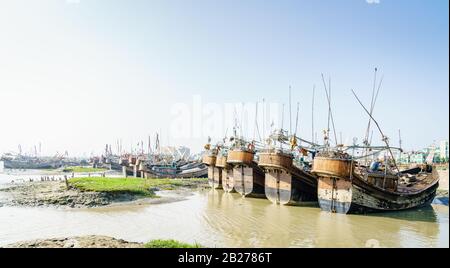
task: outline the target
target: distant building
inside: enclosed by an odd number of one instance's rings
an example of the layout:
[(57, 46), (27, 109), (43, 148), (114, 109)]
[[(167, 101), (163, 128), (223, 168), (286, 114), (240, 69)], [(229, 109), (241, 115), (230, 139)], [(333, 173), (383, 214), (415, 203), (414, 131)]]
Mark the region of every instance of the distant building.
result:
[(422, 164), (425, 163), (426, 158), (427, 154), (426, 152), (414, 152), (410, 157), (410, 163)]
[(399, 158), (398, 156), (397, 162), (401, 164), (409, 164), (411, 161), (410, 157), (410, 153), (405, 152), (401, 152), (403, 153), (400, 153)]
[(419, 151), (415, 151), (405, 152), (400, 153), (397, 158), (397, 162), (401, 164), (423, 164), (430, 161), (434, 163), (441, 163), (448, 162), (449, 158), (449, 154), (448, 141), (441, 141), (438, 147), (435, 143)]

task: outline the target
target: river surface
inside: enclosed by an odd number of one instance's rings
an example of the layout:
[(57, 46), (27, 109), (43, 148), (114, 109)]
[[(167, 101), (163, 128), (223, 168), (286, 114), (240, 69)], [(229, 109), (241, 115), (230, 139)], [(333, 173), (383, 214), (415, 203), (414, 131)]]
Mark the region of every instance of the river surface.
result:
[[(243, 198), (239, 195), (226, 193), (220, 190), (204, 190), (193, 192), (183, 200), (169, 203), (81, 209), (33, 208), (0, 206), (0, 246), (26, 240), (85, 235), (105, 235), (130, 241), (143, 242), (153, 239), (174, 239), (190, 243), (197, 242), (208, 247), (386, 247), (449, 247), (449, 207), (444, 205), (433, 205), (427, 208), (402, 212), (364, 215), (342, 215), (323, 212), (317, 207), (292, 207), (275, 205), (265, 199)], [(0, 183), (10, 182), (4, 177), (12, 176), (3, 174), (0, 178)]]

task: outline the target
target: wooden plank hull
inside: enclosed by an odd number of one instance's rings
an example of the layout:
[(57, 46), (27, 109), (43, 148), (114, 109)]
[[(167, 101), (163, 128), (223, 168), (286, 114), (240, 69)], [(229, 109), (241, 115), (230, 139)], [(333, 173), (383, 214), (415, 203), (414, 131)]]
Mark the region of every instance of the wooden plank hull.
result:
[(341, 179), (328, 177), (320, 177), (318, 183), (318, 197), (320, 206), (323, 211), (333, 212), (345, 214), (349, 212), (352, 204), (352, 183), (348, 180)]
[(267, 170), (265, 174), (265, 194), (268, 199), (272, 202), (276, 204), (287, 205), (296, 205), (300, 206), (309, 205), (316, 205), (317, 203), (316, 188), (308, 184), (302, 179), (297, 176), (293, 176), (292, 173), (287, 172), (282, 170)]
[(122, 166), (122, 175), (125, 177), (129, 176), (133, 176), (134, 174), (134, 170), (132, 166)]
[(202, 159), (202, 163), (203, 163), (209, 166), (214, 166), (216, 162), (216, 157), (217, 159), (216, 155), (208, 154), (209, 155), (204, 155)]
[[(416, 179), (407, 183), (399, 184), (397, 175), (379, 173), (375, 171), (369, 172), (364, 168), (356, 168), (353, 163), (346, 159), (326, 158), (318, 157), (314, 163), (313, 172), (319, 176), (318, 189), (319, 204), (322, 210), (331, 212), (347, 214), (348, 213), (364, 213), (382, 211), (396, 211), (409, 209), (429, 205), (435, 197), (438, 186), (438, 178), (434, 170), (430, 173), (423, 173), (414, 175)], [(408, 179), (407, 175), (401, 179)]]
[(275, 204), (290, 205), (308, 205), (317, 204), (317, 180), (314, 176), (299, 169), (293, 163), (293, 158), (291, 154), (279, 152), (264, 152), (259, 154), (259, 165), (265, 170), (265, 193), (267, 198)]
[(208, 183), (211, 188), (216, 189), (222, 189), (222, 169), (214, 166), (209, 166), (208, 169)]
[(250, 166), (242, 165), (238, 165), (233, 168), (234, 189), (243, 196), (248, 197), (264, 198), (265, 196), (264, 188), (265, 182), (265, 177), (263, 171), (255, 164)]
[(221, 173), (221, 179), (222, 189), (226, 192), (235, 192), (234, 187), (233, 172), (230, 166), (227, 162), (227, 155), (225, 155), (221, 154), (217, 156), (215, 166), (219, 168)]
[(241, 150), (232, 150), (228, 152), (227, 161), (227, 163), (232, 164), (237, 164), (252, 165), (254, 157), (254, 153), (249, 151)]
[(223, 168), (222, 171), (222, 187), (225, 192), (230, 192), (228, 193), (235, 192), (236, 192), (234, 188), (233, 169)]
[(387, 193), (363, 182), (356, 183), (357, 178), (353, 181), (327, 177), (320, 177), (319, 182), (318, 193), (321, 210), (331, 212), (346, 214), (357, 214), (374, 212), (393, 211), (405, 210), (430, 205), (436, 194), (437, 184), (426, 190), (412, 196), (405, 196)]

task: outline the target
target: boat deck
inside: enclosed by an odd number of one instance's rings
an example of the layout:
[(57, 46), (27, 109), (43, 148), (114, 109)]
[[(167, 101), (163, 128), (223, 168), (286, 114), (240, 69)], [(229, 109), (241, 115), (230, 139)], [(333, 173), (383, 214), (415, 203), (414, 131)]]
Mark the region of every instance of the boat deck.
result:
[[(421, 192), (433, 186), (439, 181), (439, 177), (435, 169), (431, 173), (423, 172), (417, 174), (413, 174), (405, 173), (401, 174), (399, 181), (395, 188), (387, 189), (371, 183), (371, 185), (376, 187), (384, 191), (396, 194), (407, 195), (413, 195)], [(365, 181), (369, 178), (372, 179), (382, 179), (385, 177), (390, 180), (397, 180), (397, 176), (393, 174), (389, 174), (385, 175), (384, 172), (363, 172), (355, 170), (356, 175)]]

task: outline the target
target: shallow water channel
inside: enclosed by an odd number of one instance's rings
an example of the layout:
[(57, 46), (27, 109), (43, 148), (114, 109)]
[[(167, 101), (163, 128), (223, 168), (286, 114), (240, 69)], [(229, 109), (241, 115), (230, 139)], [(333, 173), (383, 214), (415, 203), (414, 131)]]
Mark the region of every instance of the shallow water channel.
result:
[[(362, 215), (342, 215), (323, 212), (317, 207), (292, 207), (275, 205), (264, 199), (243, 198), (238, 194), (231, 194), (218, 190), (204, 190), (193, 192), (181, 201), (167, 203), (82, 209), (34, 208), (0, 206), (0, 246), (25, 240), (84, 235), (106, 235), (131, 241), (144, 242), (153, 239), (174, 239), (186, 242), (197, 242), (208, 247), (379, 247), (449, 247), (449, 208), (444, 205), (433, 205), (427, 208), (402, 212)], [(4, 174), (0, 183), (6, 183)], [(163, 192), (162, 195), (170, 195), (170, 192)]]

